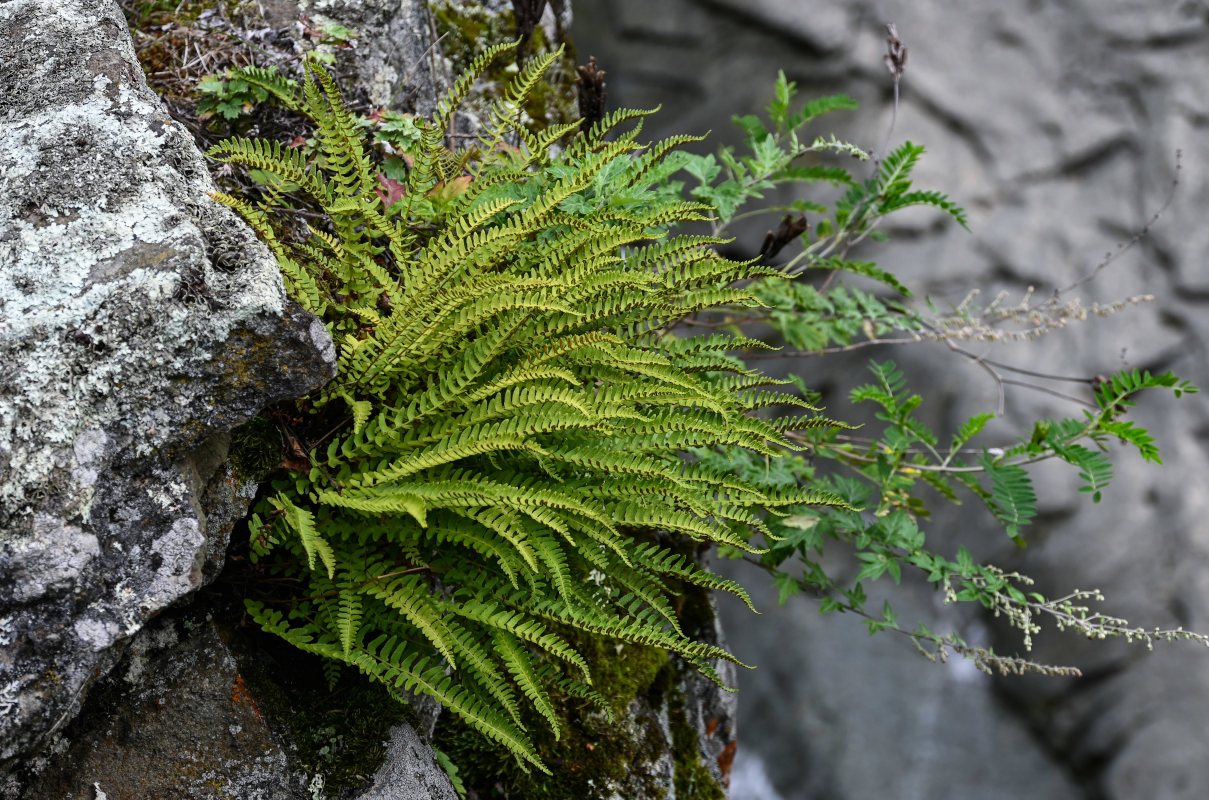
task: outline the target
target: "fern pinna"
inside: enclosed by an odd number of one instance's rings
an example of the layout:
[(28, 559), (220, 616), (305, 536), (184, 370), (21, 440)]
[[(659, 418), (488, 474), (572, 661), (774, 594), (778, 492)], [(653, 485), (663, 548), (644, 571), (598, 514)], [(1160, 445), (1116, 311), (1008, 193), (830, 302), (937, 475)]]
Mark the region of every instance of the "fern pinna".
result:
[[(313, 155), (261, 141), (229, 140), (210, 151), (212, 157), (258, 169), (271, 177), (259, 201), (215, 195), (243, 215), (275, 251), (291, 296), (325, 321), (339, 350), (339, 375), (301, 405), (297, 437), (310, 465), (278, 480), (251, 520), (253, 555), (268, 568), (301, 580), (303, 588), (288, 602), (263, 596), (246, 604), (258, 623), (302, 649), (354, 666), (396, 691), (427, 693), (523, 761), (544, 770), (521, 721), (527, 703), (559, 733), (549, 693), (555, 688), (609, 706), (593, 687), (589, 666), (560, 630), (665, 648), (716, 681), (712, 661), (734, 656), (685, 635), (673, 607), (669, 579), (747, 597), (739, 586), (707, 572), (662, 544), (669, 535), (752, 550), (752, 532), (767, 532), (762, 516), (813, 503), (843, 504), (834, 497), (794, 490), (774, 495), (684, 456), (687, 449), (734, 444), (771, 457), (789, 446), (784, 430), (831, 423), (728, 355), (728, 336), (681, 340), (666, 334), (668, 324), (706, 307), (755, 302), (734, 284), (763, 270), (717, 256), (708, 237), (667, 237), (667, 224), (700, 218), (708, 207), (653, 193), (634, 200), (675, 140), (641, 155), (635, 129), (605, 141), (609, 129), (641, 112), (617, 112), (552, 156), (552, 144), (573, 134), (574, 126), (533, 133), (518, 121), (523, 101), (556, 55), (530, 60), (483, 119), (477, 145), (456, 156), (444, 147), (447, 121), (487, 62), (510, 46), (490, 49), (453, 87), (426, 126), (397, 201), (390, 204), (373, 157), (329, 74), (311, 64), (300, 87), (273, 73), (244, 73), (315, 124), (317, 148)], [(294, 237), (274, 211), (288, 189), (304, 196), (327, 220)], [(807, 415), (771, 423), (753, 412), (791, 403)]]

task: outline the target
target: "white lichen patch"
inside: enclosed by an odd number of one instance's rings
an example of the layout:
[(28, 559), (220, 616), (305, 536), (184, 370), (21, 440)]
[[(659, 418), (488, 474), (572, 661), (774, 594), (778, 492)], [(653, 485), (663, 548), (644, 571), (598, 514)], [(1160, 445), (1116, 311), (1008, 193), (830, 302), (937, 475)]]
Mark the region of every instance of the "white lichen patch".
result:
[(78, 639), (87, 644), (95, 651), (101, 651), (108, 648), (118, 639), (122, 632), (121, 626), (111, 620), (104, 619), (94, 616), (87, 616), (76, 620), (72, 629)]
[(0, 72), (13, 79), (0, 109), (0, 369), (0, 597), (12, 613), (0, 626), (0, 760), (25, 757), (76, 712), (88, 683), (115, 662), (107, 650), (140, 630), (149, 617), (201, 585), (205, 555), (203, 488), (210, 474), (182, 476), (177, 466), (205, 441), (282, 397), (303, 395), (329, 377), (336, 358), (325, 336), (326, 365), (308, 345), (308, 318), (287, 304), (275, 260), (236, 215), (206, 195), (215, 188), (188, 131), (174, 123), (144, 81), (116, 3), (0, 2)]
[[(20, 476), (21, 485), (0, 484), (0, 503), (20, 503), (26, 486), (46, 483), (55, 465), (53, 446), (73, 442), (83, 429), (113, 429), (116, 418), (144, 434), (133, 446), (149, 454), (173, 433), (172, 416), (159, 405), (156, 390), (139, 391), (167, 374), (189, 375), (236, 328), (259, 316), (282, 314), (284, 299), (276, 266), (265, 252), (252, 247), (247, 264), (229, 275), (218, 273), (208, 261), (204, 224), (183, 210), (183, 201), (213, 204), (203, 193), (213, 188), (199, 164), (193, 186), (170, 173), (165, 181), (163, 160), (184, 133), (169, 126), (130, 123), (129, 114), (149, 119), (160, 111), (125, 88), (118, 96), (119, 115), (108, 103), (84, 102), (44, 110), (12, 125), (0, 139), (0, 162), (6, 165), (0, 189), (0, 357), (19, 366), (10, 377), (11, 389), (0, 396), (0, 451), (11, 454), (10, 476)], [(203, 318), (172, 302), (189, 270), (237, 302)], [(91, 150), (82, 157), (63, 148), (71, 141), (104, 148), (103, 158)], [(22, 188), (45, 187), (35, 196), (49, 198), (31, 206)], [(180, 406), (192, 401), (184, 392), (173, 399)], [(93, 476), (83, 471), (78, 482), (89, 486)], [(108, 78), (95, 84), (101, 92)]]
[(147, 599), (164, 605), (200, 586), (201, 578), (201, 565), (205, 553), (206, 539), (199, 530), (197, 520), (190, 518), (180, 518), (173, 524), (169, 533), (155, 540), (151, 549), (163, 559), (146, 594)]
[(18, 601), (28, 602), (56, 590), (71, 588), (89, 565), (101, 553), (96, 535), (46, 514), (38, 514), (34, 516), (33, 537), (12, 541), (7, 548), (8, 563), (13, 567), (13, 595)]

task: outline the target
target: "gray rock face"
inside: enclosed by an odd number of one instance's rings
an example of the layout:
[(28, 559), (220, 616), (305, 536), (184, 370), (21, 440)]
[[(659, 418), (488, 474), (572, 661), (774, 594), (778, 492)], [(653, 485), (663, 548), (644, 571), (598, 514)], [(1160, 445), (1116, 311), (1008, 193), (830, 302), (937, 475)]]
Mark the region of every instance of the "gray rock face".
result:
[[(203, 602), (159, 616), (133, 636), (116, 668), (92, 689), (87, 711), (53, 738), (50, 746), (0, 783), (2, 800), (94, 800), (100, 791), (110, 800), (148, 800), (152, 798), (180, 798), (184, 800), (310, 800), (339, 797), (361, 800), (456, 800), (457, 795), (428, 745), (406, 723), (395, 728), (384, 748), (385, 760), (365, 792), (333, 790), (323, 771), (309, 771), (298, 760), (304, 737), (317, 735), (293, 719), (309, 712), (283, 690), (282, 666), (258, 651), (246, 633), (222, 626), (222, 609)], [(320, 733), (341, 742), (344, 732), (328, 727)]]
[(458, 796), (447, 775), (437, 762), (433, 750), (410, 725), (401, 725), (393, 729), (385, 761), (374, 777), (372, 784), (357, 800), (457, 800)]
[(150, 798), (183, 798), (209, 800), (237, 797), (241, 800), (309, 800), (309, 778), (299, 769), (295, 758), (277, 735), (240, 668), (239, 661), (214, 624), (198, 616), (165, 615), (136, 634), (116, 670), (94, 688), (90, 706), (105, 710), (83, 716), (56, 739), (46, 754), (26, 762), (28, 780), (20, 787), (15, 779), (0, 794), (6, 800), (93, 800), (102, 793), (110, 800), (146, 800)]
[(218, 468), (225, 456), (225, 432), (275, 401), (302, 395), (332, 376), (336, 356), (322, 324), (286, 302), (274, 260), (243, 223), (205, 195), (214, 188), (190, 136), (168, 117), (145, 83), (119, 9), (109, 0), (12, 0), (0, 9), (0, 215), (0, 501), (0, 764), (28, 753), (75, 714), (90, 684), (115, 663), (123, 645), (147, 620), (218, 572), (231, 524), (247, 510), (237, 479)]
[(299, 12), (309, 16), (318, 24), (333, 22), (351, 29), (358, 35), (356, 47), (341, 53), (353, 61), (356, 74), (360, 76), (359, 88), (366, 90), (370, 103), (379, 108), (409, 108), (422, 115), (429, 115), (435, 111), (437, 99), (450, 80), (440, 47), (431, 46), (434, 38), (431, 18), (424, 0), (301, 0), (297, 4)]
[[(809, 97), (845, 91), (862, 102), (862, 111), (834, 115), (815, 128), (878, 149), (890, 118), (891, 84), (882, 61), (885, 22), (894, 22), (910, 51), (894, 140), (927, 144), (916, 185), (948, 192), (970, 211), (973, 237), (926, 214), (904, 216), (887, 230), (895, 241), (863, 251), (943, 305), (980, 286), (987, 301), (1001, 288), (1016, 300), (1032, 285), (1041, 295), (1091, 272), (1105, 252), (1141, 229), (1164, 202), (1175, 172), (1176, 149), (1183, 149), (1184, 181), (1172, 206), (1140, 246), (1111, 265), (1081, 292), (1090, 303), (1154, 293), (1157, 302), (1071, 328), (1033, 346), (994, 348), (990, 357), (1041, 372), (1087, 376), (1128, 368), (1175, 371), (1204, 387), (1209, 379), (1205, 205), (1209, 79), (1199, 65), (1209, 51), (1209, 19), (1202, 4), (1007, 2), (981, 5), (887, 0), (673, 0), (664, 3), (588, 0), (577, 5), (574, 35), (581, 53), (596, 55), (607, 71), (611, 106), (664, 107), (643, 134), (714, 132), (715, 143), (736, 141), (729, 115), (761, 112), (779, 67)], [(974, 796), (1194, 798), (1209, 793), (1209, 745), (1202, 733), (1209, 709), (1206, 652), (1191, 644), (1167, 645), (1154, 653), (1047, 632), (1037, 640), (1036, 658), (1079, 665), (1093, 680), (992, 680), (920, 662), (908, 644), (868, 639), (850, 618), (821, 619), (807, 606), (753, 622), (726, 606), (722, 614), (739, 656), (761, 669), (741, 676), (742, 747), (759, 755), (782, 798), (868, 798), (879, 788), (895, 797)], [(1106, 610), (1142, 625), (1209, 630), (1206, 429), (1209, 409), (1204, 398), (1146, 398), (1134, 417), (1155, 433), (1166, 462), (1161, 469), (1123, 453), (1114, 483), (1099, 506), (1087, 502), (1072, 471), (1048, 468), (1038, 476), (1043, 514), (1023, 555), (1010, 549), (974, 505), (931, 521), (931, 536), (949, 535), (1002, 565), (1032, 574), (1048, 595), (1095, 586), (1110, 598)], [(952, 428), (972, 413), (995, 409), (995, 388), (982, 374), (936, 350), (878, 352), (899, 362), (936, 404), (939, 424)], [(901, 593), (896, 610), (1003, 650), (1020, 646), (974, 620), (934, 605), (929, 589)], [(1009, 422), (1078, 414), (1078, 408), (1008, 386)], [(833, 386), (861, 379), (864, 359), (801, 365), (806, 380)], [(743, 231), (740, 242), (754, 254), (765, 228)], [(734, 576), (755, 586), (763, 577), (751, 573)]]

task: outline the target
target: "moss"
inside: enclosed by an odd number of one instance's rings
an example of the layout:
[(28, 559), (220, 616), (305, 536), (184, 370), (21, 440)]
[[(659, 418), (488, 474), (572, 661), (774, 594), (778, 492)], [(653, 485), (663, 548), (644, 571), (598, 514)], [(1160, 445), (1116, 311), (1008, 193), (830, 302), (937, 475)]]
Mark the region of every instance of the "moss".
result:
[[(697, 730), (689, 721), (683, 687), (686, 680), (694, 678), (690, 668), (678, 659), (670, 659), (652, 683), (648, 691), (648, 698), (653, 706), (664, 709), (672, 739), (671, 750), (674, 768), (673, 783), (677, 800), (725, 800), (727, 795), (702, 759)], [(709, 593), (696, 586), (679, 583), (677, 601), (678, 617), (684, 630), (691, 635), (707, 638), (715, 623), (715, 611)], [(681, 540), (673, 549), (687, 556), (691, 555), (696, 543)], [(661, 541), (666, 546), (672, 546), (673, 542)]]
[(314, 703), (297, 707), (286, 718), (294, 735), (299, 760), (310, 773), (323, 773), (327, 797), (338, 797), (343, 793), (361, 790), (383, 762), (391, 728), (404, 722), (415, 723), (414, 714), (391, 697), (384, 688), (351, 671), (347, 671), (333, 691), (319, 690), (313, 696)]
[(659, 649), (572, 635), (568, 637), (589, 663), (595, 687), (610, 701), (615, 719), (611, 720), (591, 703), (564, 695), (552, 697), (563, 729), (562, 739), (555, 739), (544, 721), (534, 715), (525, 720), (540, 755), (554, 774), (526, 773), (509, 755), (451, 715), (444, 714), (436, 732), (435, 745), (449, 756), (469, 790), (478, 798), (523, 798), (527, 800), (589, 800), (614, 796), (656, 798), (664, 795), (659, 779), (650, 768), (669, 748), (654, 713), (642, 713), (644, 697), (668, 663), (668, 655)]
[(674, 691), (668, 698), (668, 719), (673, 741), (674, 783), (677, 800), (726, 800), (726, 792), (712, 776), (707, 766), (702, 762), (697, 732), (687, 719), (683, 694)]
[(401, 723), (417, 724), (415, 712), (395, 700), (384, 687), (347, 668), (339, 670), (337, 683), (329, 688), (325, 672), (334, 668), (334, 663), (300, 652), (271, 634), (244, 628), (238, 635), (243, 646), (270, 657), (241, 663), (241, 673), (245, 676), (265, 714), (265, 719), (289, 728), (287, 739), (293, 746), (299, 763), (310, 775), (323, 774), (324, 796), (331, 800), (358, 796), (383, 762), (391, 729)]
[(260, 483), (280, 464), (283, 445), (282, 436), (276, 425), (263, 416), (258, 416), (232, 430), (230, 448), (228, 457), (241, 481), (251, 480)]
[[(434, 21), (446, 56), (450, 61), (454, 74), (459, 74), (491, 45), (516, 40), (515, 21), (512, 11), (492, 11), (479, 4), (454, 3), (447, 0), (439, 0), (431, 4)], [(536, 87), (523, 108), (538, 129), (578, 120), (578, 104), (574, 83), (576, 75), (574, 50), (568, 45), (563, 57), (551, 66), (543, 83)], [(478, 114), (495, 98), (491, 94), (493, 87), (506, 85), (507, 79), (517, 68), (515, 63), (502, 58), (491, 66), (483, 77), (481, 95), (472, 98), (465, 106)], [(551, 53), (564, 43), (550, 40), (544, 28), (538, 25), (527, 45), (527, 55)]]
[[(665, 785), (673, 783), (677, 800), (718, 800), (727, 796), (702, 759), (696, 730), (689, 721), (682, 686), (692, 669), (658, 648), (640, 647), (561, 631), (586, 659), (592, 672), (593, 684), (611, 703), (615, 719), (611, 722), (591, 704), (564, 696), (553, 698), (565, 731), (562, 739), (555, 740), (542, 720), (535, 716), (525, 721), (541, 756), (554, 776), (526, 773), (505, 752), (450, 715), (443, 716), (434, 743), (450, 757), (475, 798), (592, 799), (616, 796), (651, 798), (665, 797)], [(684, 631), (700, 636), (713, 629), (714, 613), (708, 592), (691, 585), (676, 586), (678, 615)], [(667, 537), (659, 543), (691, 556), (695, 543)], [(672, 775), (659, 774), (659, 763), (671, 755)], [(670, 743), (658, 717), (664, 711)]]

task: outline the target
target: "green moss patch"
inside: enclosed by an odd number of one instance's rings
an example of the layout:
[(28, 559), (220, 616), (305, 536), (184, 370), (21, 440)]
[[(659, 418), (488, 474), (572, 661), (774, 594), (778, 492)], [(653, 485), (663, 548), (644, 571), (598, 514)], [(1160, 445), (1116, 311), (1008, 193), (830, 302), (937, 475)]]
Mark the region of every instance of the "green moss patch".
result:
[(527, 800), (554, 800), (604, 798), (623, 788), (622, 796), (660, 797), (662, 791), (650, 768), (669, 748), (655, 713), (643, 713), (649, 707), (644, 698), (669, 660), (663, 650), (584, 637), (569, 637), (591, 668), (594, 685), (613, 707), (613, 720), (589, 702), (565, 695), (552, 697), (563, 729), (562, 738), (556, 740), (537, 716), (527, 722), (540, 756), (554, 773), (553, 777), (525, 771), (506, 753), (448, 713), (438, 725), (435, 743), (456, 765), (464, 784), (479, 798), (523, 798)]

